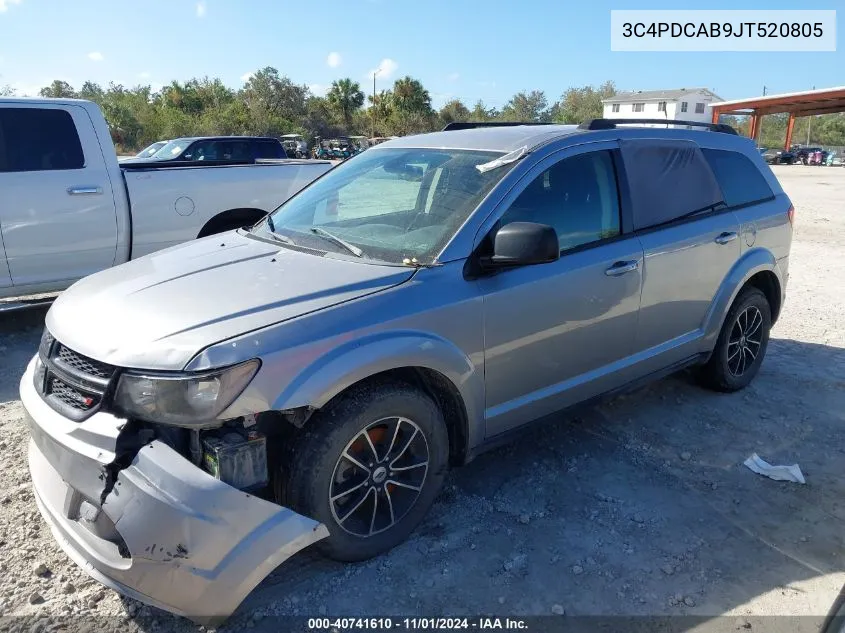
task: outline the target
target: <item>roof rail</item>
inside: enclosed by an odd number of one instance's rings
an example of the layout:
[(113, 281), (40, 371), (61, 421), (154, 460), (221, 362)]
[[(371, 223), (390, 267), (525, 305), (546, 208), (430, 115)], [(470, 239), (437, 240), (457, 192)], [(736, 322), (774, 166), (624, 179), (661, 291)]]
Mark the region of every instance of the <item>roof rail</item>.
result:
[(720, 123), (711, 123), (692, 121), (665, 119), (614, 119), (598, 118), (588, 120), (579, 125), (577, 129), (586, 130), (602, 130), (615, 129), (617, 125), (626, 124), (642, 124), (679, 125), (706, 128), (711, 131), (724, 133), (738, 135), (737, 131), (729, 125)]
[(554, 123), (542, 122), (544, 123), (532, 122), (507, 122), (501, 121), (479, 122), (460, 122), (456, 121), (447, 124), (441, 131), (453, 131), (480, 128), (493, 127), (505, 127), (531, 125), (551, 125)]

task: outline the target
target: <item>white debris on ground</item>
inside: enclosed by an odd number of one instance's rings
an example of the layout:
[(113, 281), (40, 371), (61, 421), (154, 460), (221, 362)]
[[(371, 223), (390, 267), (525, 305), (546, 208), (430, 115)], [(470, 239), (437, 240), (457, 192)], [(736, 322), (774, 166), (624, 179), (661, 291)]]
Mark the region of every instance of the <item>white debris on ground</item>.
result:
[[(524, 437), (453, 472), (431, 513), (409, 541), (373, 561), (344, 566), (307, 551), (288, 561), (256, 589), (223, 630), (279, 630), (278, 615), (558, 615), (731, 615), (743, 630), (758, 616), (782, 614), (824, 615), (845, 580), (845, 441), (841, 430), (845, 424), (845, 297), (841, 289), (845, 274), (845, 168), (775, 167), (796, 208), (796, 238), (792, 247), (787, 305), (774, 330), (763, 369), (751, 387), (735, 395), (704, 391), (683, 374), (527, 432)], [(71, 618), (71, 631), (93, 622), (97, 630), (196, 631), (198, 626), (123, 598), (88, 577), (61, 552), (35, 507), (26, 466), (27, 431), (18, 397), (18, 381), (40, 338), (44, 309), (0, 317), (0, 614)], [(784, 486), (750, 475), (741, 462), (755, 451), (776, 463), (799, 463), (812, 486)]]
[(748, 468), (756, 473), (777, 481), (785, 481), (802, 484), (806, 483), (805, 479), (798, 464), (788, 465), (773, 465), (767, 462), (755, 453), (742, 463)]

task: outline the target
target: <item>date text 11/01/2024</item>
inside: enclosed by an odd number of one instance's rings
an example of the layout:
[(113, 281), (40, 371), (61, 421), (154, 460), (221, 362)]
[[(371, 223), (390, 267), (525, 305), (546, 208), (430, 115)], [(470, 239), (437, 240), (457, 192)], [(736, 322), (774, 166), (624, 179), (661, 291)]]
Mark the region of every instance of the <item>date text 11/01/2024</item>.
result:
[(455, 618), (439, 617), (423, 618), (415, 617), (412, 618), (309, 618), (307, 626), (309, 630), (325, 630), (350, 631), (404, 629), (411, 630), (527, 630), (528, 626), (524, 620), (512, 618), (489, 617), (471, 618)]

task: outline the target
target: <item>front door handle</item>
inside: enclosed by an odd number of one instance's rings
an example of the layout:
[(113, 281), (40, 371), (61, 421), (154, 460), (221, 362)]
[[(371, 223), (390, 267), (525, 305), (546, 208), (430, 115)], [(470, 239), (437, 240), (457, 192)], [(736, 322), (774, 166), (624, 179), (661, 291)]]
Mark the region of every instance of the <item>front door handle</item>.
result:
[(637, 270), (639, 266), (639, 262), (635, 259), (630, 261), (619, 261), (614, 263), (610, 268), (606, 269), (605, 274), (608, 276), (619, 276)]
[(75, 186), (67, 189), (67, 193), (70, 195), (95, 195), (102, 194), (103, 192), (102, 188), (98, 186)]
[(738, 238), (738, 234), (735, 232), (724, 232), (715, 238), (715, 241), (717, 244), (724, 245)]

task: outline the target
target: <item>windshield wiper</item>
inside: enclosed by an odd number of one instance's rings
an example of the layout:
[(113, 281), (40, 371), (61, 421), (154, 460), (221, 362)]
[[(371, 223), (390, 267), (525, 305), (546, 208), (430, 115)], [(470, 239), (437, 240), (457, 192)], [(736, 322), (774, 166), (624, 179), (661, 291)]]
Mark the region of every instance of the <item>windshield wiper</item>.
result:
[(288, 237), (281, 234), (270, 231), (269, 236), (273, 239), (280, 242), (291, 245), (296, 245), (294, 241)]
[(364, 254), (362, 250), (339, 237), (318, 226), (314, 226), (309, 229), (314, 233), (323, 237), (342, 247), (355, 256), (361, 258)]
[(275, 227), (274, 222), (271, 215), (269, 214), (265, 217), (269, 236), (273, 239), (280, 242), (291, 245), (296, 245), (294, 241), (290, 238), (284, 235), (275, 232)]

